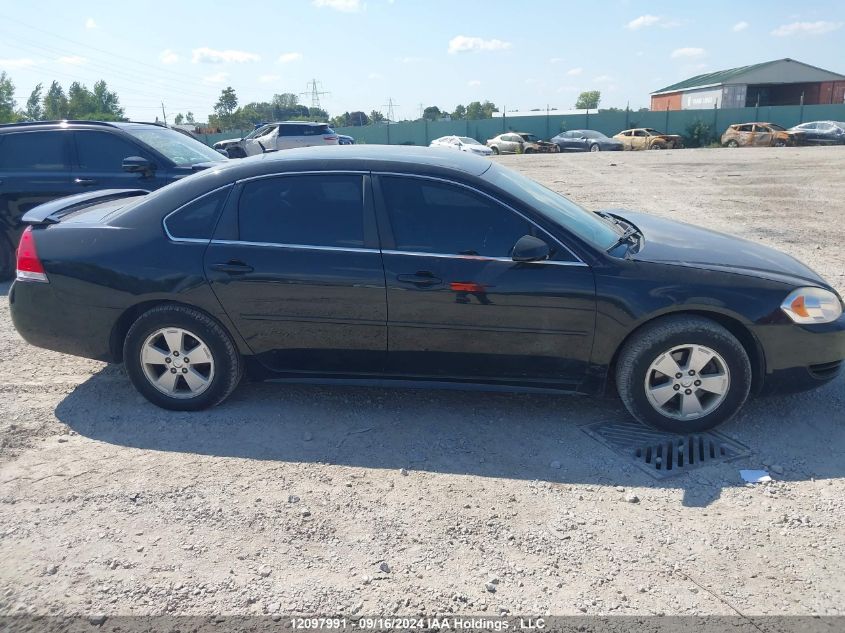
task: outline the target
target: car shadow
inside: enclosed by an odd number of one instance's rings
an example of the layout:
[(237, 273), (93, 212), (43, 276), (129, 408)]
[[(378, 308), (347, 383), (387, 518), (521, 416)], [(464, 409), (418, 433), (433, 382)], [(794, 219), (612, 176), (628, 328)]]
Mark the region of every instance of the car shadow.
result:
[(764, 468), (764, 464), (779, 464), (784, 472), (776, 479), (801, 480), (841, 477), (845, 472), (845, 425), (841, 424), (845, 388), (841, 381), (812, 393), (750, 401), (740, 415), (719, 430), (752, 448), (752, 456), (722, 464), (711, 464), (671, 478), (657, 480), (585, 434), (580, 426), (588, 423), (629, 419), (618, 400), (570, 396), (280, 384), (244, 382), (226, 403), (207, 411), (187, 413), (165, 411), (148, 403), (136, 394), (121, 366), (108, 366), (73, 390), (56, 406), (56, 417), (82, 436), (116, 445), (149, 450), (300, 463), (319, 463), (374, 469), (405, 469), (439, 473), (603, 486), (631, 486), (665, 490), (682, 489), (684, 506), (708, 506), (727, 488), (745, 485), (739, 477), (739, 468)]
[(0, 296), (4, 297), (8, 296), (9, 291), (12, 283), (12, 281), (5, 281), (0, 283)]

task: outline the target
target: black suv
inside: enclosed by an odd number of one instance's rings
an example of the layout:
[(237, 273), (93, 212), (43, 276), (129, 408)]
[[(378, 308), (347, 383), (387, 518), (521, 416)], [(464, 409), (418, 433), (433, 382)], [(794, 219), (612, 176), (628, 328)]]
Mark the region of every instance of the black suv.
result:
[(159, 124), (85, 121), (55, 121), (0, 125), (0, 280), (12, 277), (15, 269), (14, 251), (23, 228), (19, 218), (32, 207), (56, 198), (96, 189), (129, 188), (153, 190), (220, 161), (225, 161), (226, 157), (197, 140)]

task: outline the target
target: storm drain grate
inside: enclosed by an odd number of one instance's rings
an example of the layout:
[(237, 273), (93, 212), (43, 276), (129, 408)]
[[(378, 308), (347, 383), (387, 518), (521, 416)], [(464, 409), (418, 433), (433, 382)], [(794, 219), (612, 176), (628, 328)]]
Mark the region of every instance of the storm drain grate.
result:
[(693, 469), (715, 463), (724, 462), (751, 455), (751, 450), (739, 442), (717, 431), (713, 431), (684, 435), (672, 434), (652, 429), (634, 421), (623, 422), (602, 422), (586, 425), (581, 427), (589, 436), (626, 458), (634, 465), (658, 479), (662, 479), (687, 472)]

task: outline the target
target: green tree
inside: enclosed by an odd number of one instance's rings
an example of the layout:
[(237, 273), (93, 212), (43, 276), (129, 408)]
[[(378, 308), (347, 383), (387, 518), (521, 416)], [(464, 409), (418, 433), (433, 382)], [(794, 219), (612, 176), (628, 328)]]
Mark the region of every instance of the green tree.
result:
[(177, 125), (181, 125), (184, 123), (185, 119), (184, 115), (182, 113), (178, 113), (174, 119), (174, 124)]
[(381, 112), (374, 110), (370, 113), (369, 117), (372, 123), (381, 123), (385, 122), (386, 118)]
[(220, 117), (230, 117), (236, 109), (238, 104), (238, 99), (235, 90), (230, 86), (223, 89), (219, 98), (214, 107), (215, 113)]
[(188, 111), (185, 117), (185, 122), (192, 125), (196, 123), (195, 120), (193, 112)]
[(439, 107), (435, 106), (429, 106), (424, 109), (423, 114), (423, 119), (434, 121), (440, 119), (442, 116), (442, 112)]
[(14, 96), (15, 87), (10, 77), (4, 71), (0, 73), (0, 123), (14, 122), (18, 118), (15, 111), (16, 102)]
[(466, 107), (465, 119), (473, 120), (492, 118), (492, 113), (499, 111), (495, 104), (486, 99), (483, 103), (476, 101), (469, 103)]
[(67, 98), (67, 118), (78, 119), (90, 119), (97, 111), (94, 94), (88, 90), (86, 86), (77, 82), (73, 82), (68, 89)]
[(42, 104), (42, 91), (43, 87), (40, 82), (32, 91), (26, 103), (25, 115), (28, 120), (36, 121), (44, 119), (44, 110)]
[(459, 103), (451, 114), (451, 118), (454, 120), (462, 120), (467, 118), (467, 108)]
[(578, 98), (575, 105), (575, 109), (597, 109), (601, 99), (601, 92), (597, 90), (590, 91), (586, 91), (581, 93)]
[(68, 101), (61, 86), (57, 81), (53, 81), (44, 98), (43, 107), (43, 115), (45, 120), (57, 120), (67, 118), (68, 110)]
[(109, 91), (106, 83), (103, 79), (94, 84), (94, 89), (93, 93), (96, 110), (96, 115), (102, 120), (118, 120), (124, 118), (124, 109), (120, 106), (118, 95), (114, 91)]
[(370, 120), (367, 114), (362, 111), (355, 111), (348, 114), (349, 125), (354, 126), (365, 126), (370, 124)]

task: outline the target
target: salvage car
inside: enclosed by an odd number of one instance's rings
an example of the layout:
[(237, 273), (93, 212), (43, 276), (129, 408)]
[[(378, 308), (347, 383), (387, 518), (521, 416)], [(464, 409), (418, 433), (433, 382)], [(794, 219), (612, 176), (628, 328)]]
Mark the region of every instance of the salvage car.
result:
[(429, 147), (440, 147), (473, 153), (477, 155), (488, 156), (492, 154), (492, 150), (479, 142), (475, 139), (469, 137), (451, 136), (445, 136), (434, 140), (430, 143)]
[(559, 152), (560, 150), (556, 144), (542, 140), (534, 134), (526, 133), (508, 132), (487, 140), (486, 145), (491, 149), (493, 154), (521, 154), (544, 153)]
[(287, 121), (266, 124), (258, 127), (245, 137), (238, 139), (228, 139), (219, 141), (213, 144), (213, 149), (226, 151), (229, 158), (241, 158), (260, 154), (270, 151), (284, 150), (304, 147), (340, 144), (338, 136), (326, 123), (295, 121)]
[(839, 376), (845, 356), (845, 321), (841, 296), (818, 274), (795, 259), (769, 247), (656, 216), (621, 210), (590, 212), (523, 175), (469, 153), (440, 149), (357, 145), (345, 148), (310, 148), (230, 162), (151, 193), (135, 189), (92, 192), (50, 202), (27, 212), (9, 302), (14, 327), (29, 343), (52, 350), (125, 365), (130, 381), (149, 401), (171, 410), (195, 410), (219, 404), (232, 393), (246, 370), (251, 378), (407, 386), (461, 386), (465, 388), (600, 394), (615, 387), (631, 415), (648, 424), (679, 433), (707, 430), (735, 415), (750, 394), (817, 387)]
[(156, 123), (80, 121), (65, 120), (19, 123), (0, 125), (0, 281), (12, 278), (15, 273), (14, 250), (23, 229), (21, 218), (28, 210), (49, 200), (85, 191), (114, 188), (133, 188), (153, 190), (226, 160), (224, 156), (185, 132)]
[(665, 134), (651, 128), (636, 128), (634, 129), (624, 130), (613, 136), (613, 138), (621, 142), (624, 150), (647, 150), (680, 149), (684, 147), (683, 142), (683, 138), (679, 135)]
[(755, 123), (734, 124), (729, 126), (721, 138), (721, 146), (726, 147), (780, 147), (802, 145), (806, 136), (804, 131), (789, 131), (777, 124), (753, 122)]
[(845, 144), (845, 122), (833, 121), (814, 121), (800, 124), (788, 129), (787, 132), (798, 132), (804, 134), (804, 144), (811, 145), (830, 145)]
[(560, 133), (550, 140), (559, 146), (560, 151), (588, 152), (611, 151), (620, 151), (624, 149), (623, 143), (619, 140), (610, 138), (600, 132), (592, 130), (571, 130)]

